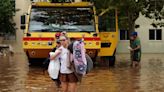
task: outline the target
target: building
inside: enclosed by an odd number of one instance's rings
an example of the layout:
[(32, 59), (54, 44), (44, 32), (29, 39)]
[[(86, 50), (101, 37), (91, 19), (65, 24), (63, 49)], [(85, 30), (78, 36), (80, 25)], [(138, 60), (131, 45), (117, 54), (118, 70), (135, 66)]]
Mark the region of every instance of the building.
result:
[[(151, 25), (153, 23), (161, 22), (159, 21), (158, 21), (144, 17), (143, 15), (139, 15), (141, 16), (136, 20), (136, 24), (138, 24), (141, 26), (135, 30), (137, 31), (141, 41), (142, 48), (142, 52), (145, 53), (164, 53), (164, 48), (163, 50), (164, 44), (164, 34), (163, 30), (164, 32), (164, 27), (157, 26), (159, 27), (156, 28)], [(129, 45), (128, 34), (127, 30), (124, 30), (120, 29), (120, 39), (117, 50), (117, 53), (129, 53), (129, 50), (127, 48)], [(164, 21), (164, 20), (160, 20), (163, 21)]]
[(23, 34), (23, 30), (20, 29), (20, 16), (26, 13), (27, 13), (29, 5), (30, 5), (31, 1), (32, 0), (12, 0), (13, 2), (14, 4), (15, 2), (15, 8), (19, 10), (20, 11), (17, 11), (15, 16), (14, 17), (14, 22), (15, 20), (17, 30), (16, 31), (16, 42), (12, 43), (13, 48), (14, 46), (14, 51), (20, 53), (18, 52), (23, 52), (22, 47), (21, 49), (22, 45), (22, 40)]

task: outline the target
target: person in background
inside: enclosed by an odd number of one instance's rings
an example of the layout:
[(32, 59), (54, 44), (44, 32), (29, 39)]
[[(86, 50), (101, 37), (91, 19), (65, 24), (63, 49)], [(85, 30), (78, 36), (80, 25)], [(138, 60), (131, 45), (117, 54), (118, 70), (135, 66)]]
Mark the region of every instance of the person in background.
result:
[[(58, 88), (60, 88), (61, 83), (58, 77), (58, 79), (53, 79), (52, 77), (52, 79), (55, 83)], [(61, 45), (59, 40), (57, 40), (56, 43), (56, 48), (53, 49), (52, 52), (55, 52), (57, 48), (59, 48)]]
[(77, 78), (74, 73), (74, 72), (75, 71), (70, 68), (72, 59), (71, 56), (71, 54), (69, 50), (68, 49), (69, 41), (68, 37), (62, 35), (61, 37), (60, 35), (60, 39), (59, 37), (61, 45), (60, 48), (58, 48), (55, 52), (54, 56), (50, 57), (50, 60), (52, 60), (56, 58), (56, 57), (60, 55), (60, 61), (61, 65), (60, 72), (60, 79), (62, 88), (62, 92), (76, 92), (78, 79)]
[(130, 41), (131, 39), (130, 46), (131, 55), (132, 63), (132, 67), (135, 67), (140, 65), (141, 55), (141, 44), (140, 40), (138, 36), (138, 33), (136, 32), (132, 32), (130, 36)]
[[(61, 46), (59, 38), (60, 37), (60, 33), (56, 33), (55, 37), (56, 39), (56, 45), (52, 50), (51, 52), (55, 52), (57, 48), (59, 48)], [(43, 71), (45, 74), (45, 72), (48, 68), (50, 61), (50, 57), (46, 58), (46, 59), (43, 63)], [(51, 78), (55, 83), (58, 88), (60, 88), (61, 83), (59, 79), (55, 79)]]
[[(60, 37), (60, 33), (56, 33), (55, 37), (56, 39), (56, 47), (52, 49), (52, 52), (55, 52), (57, 48), (59, 48), (61, 45), (59, 38)], [(61, 83), (59, 79), (60, 78), (56, 79), (52, 79), (55, 83), (58, 88), (60, 88)]]

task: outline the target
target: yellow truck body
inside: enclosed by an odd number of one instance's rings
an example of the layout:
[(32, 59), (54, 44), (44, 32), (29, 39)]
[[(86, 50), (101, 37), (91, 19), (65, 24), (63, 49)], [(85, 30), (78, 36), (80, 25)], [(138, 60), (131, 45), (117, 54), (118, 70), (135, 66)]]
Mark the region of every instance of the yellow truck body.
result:
[[(106, 29), (99, 29), (99, 25), (101, 25), (99, 21), (99, 16), (97, 16), (95, 7), (92, 3), (88, 2), (68, 3), (60, 3), (40, 2), (35, 2), (37, 3), (32, 3), (26, 16), (26, 20), (23, 41), (23, 48), (29, 58), (44, 58), (48, 57), (48, 53), (54, 48), (56, 44), (55, 34), (64, 31), (66, 31), (69, 38), (82, 38), (83, 35), (85, 35), (84, 39), (85, 47), (87, 51), (87, 52), (91, 57), (95, 58), (98, 56), (114, 56), (118, 41), (118, 21), (117, 12), (118, 11), (114, 10), (114, 16), (112, 16), (114, 25), (114, 27), (111, 32), (110, 29), (107, 24), (111, 25), (110, 24), (110, 20), (105, 23), (106, 27)], [(71, 23), (70, 20), (78, 24), (72, 24), (73, 25), (66, 24), (62, 25), (58, 25), (58, 23), (55, 24), (55, 22), (61, 21), (57, 18), (61, 18), (62, 21), (65, 17), (65, 19), (63, 23), (65, 23), (67, 18), (70, 18), (67, 20)], [(68, 29), (62, 29), (58, 27), (64, 26)], [(53, 30), (47, 29), (50, 28), (49, 26), (53, 27)], [(72, 16), (74, 16), (77, 19), (72, 19), (71, 20)], [(48, 21), (52, 21), (51, 23)], [(108, 19), (103, 19), (106, 20)]]

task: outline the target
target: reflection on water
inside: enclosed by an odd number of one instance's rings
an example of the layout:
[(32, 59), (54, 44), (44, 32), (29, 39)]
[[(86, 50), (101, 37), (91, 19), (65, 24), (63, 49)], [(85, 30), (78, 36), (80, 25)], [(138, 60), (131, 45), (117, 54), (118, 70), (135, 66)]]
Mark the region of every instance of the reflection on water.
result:
[(16, 56), (11, 57), (13, 56), (9, 57), (8, 56), (4, 57), (0, 57), (0, 92), (2, 91), (3, 92), (14, 92), (17, 91), (15, 92), (23, 91), (21, 92), (25, 91), (25, 85), (26, 79), (28, 76), (27, 77), (28, 69), (29, 69), (27, 63), (25, 61), (25, 56), (19, 55), (14, 55)]
[[(164, 92), (164, 60), (163, 55), (143, 55), (142, 61), (141, 65), (142, 65), (140, 69), (134, 69), (129, 66), (130, 62), (128, 60), (127, 55), (119, 55), (117, 64), (115, 68), (96, 68), (90, 73), (86, 76), (84, 78), (82, 83), (78, 86), (79, 91), (77, 92)], [(43, 73), (42, 68), (38, 66), (35, 66), (29, 67), (25, 56), (26, 55), (19, 54), (12, 56), (0, 57), (0, 92), (58, 92), (55, 90), (57, 90), (54, 84), (48, 76), (48, 75)]]

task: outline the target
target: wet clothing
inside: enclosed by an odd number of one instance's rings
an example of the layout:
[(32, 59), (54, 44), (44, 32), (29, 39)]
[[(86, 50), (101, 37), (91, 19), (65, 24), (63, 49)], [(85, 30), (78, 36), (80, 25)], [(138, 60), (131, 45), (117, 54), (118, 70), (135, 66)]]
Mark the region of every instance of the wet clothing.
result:
[(70, 69), (70, 61), (71, 63), (70, 57), (70, 53), (68, 49), (63, 47), (62, 45), (59, 49), (60, 50), (61, 48), (60, 59), (61, 66), (60, 69), (60, 73), (64, 74), (68, 74), (73, 73), (73, 70)]
[(133, 62), (134, 61), (140, 62), (141, 58), (141, 53), (139, 52), (134, 52), (132, 58)]
[(66, 74), (62, 74), (61, 72), (60, 77), (60, 81), (63, 82), (67, 82), (71, 83), (78, 82), (78, 80), (74, 73)]
[(65, 48), (62, 46), (58, 49), (61, 50), (60, 57), (60, 64), (61, 62), (60, 73), (59, 78), (61, 82), (66, 82), (73, 83), (78, 82), (78, 80), (74, 73), (74, 71), (71, 67), (72, 59), (70, 51), (66, 48)]
[[(141, 48), (138, 49), (133, 51), (132, 54), (132, 61), (135, 61), (140, 62), (141, 58)], [(131, 41), (131, 48), (134, 49), (139, 46), (141, 46), (140, 39), (138, 37), (133, 41)]]

